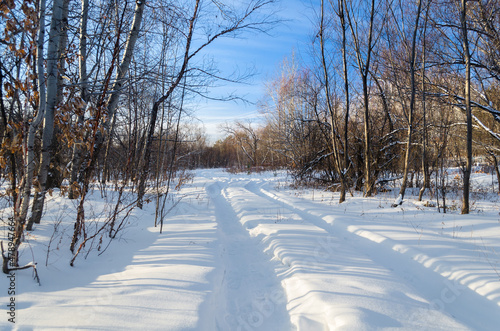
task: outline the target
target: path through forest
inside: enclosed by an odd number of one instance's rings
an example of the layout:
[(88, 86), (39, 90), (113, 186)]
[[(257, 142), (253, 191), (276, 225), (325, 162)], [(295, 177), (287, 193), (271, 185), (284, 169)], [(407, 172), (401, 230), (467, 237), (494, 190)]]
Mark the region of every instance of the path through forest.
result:
[[(221, 289), (216, 288), (215, 292), (223, 293), (224, 300), (220, 300), (219, 317), (226, 314), (226, 320), (232, 323), (218, 329), (223, 330), (235, 329), (234, 325), (247, 329), (285, 330), (290, 329), (286, 319), (287, 311), (294, 326), (301, 330), (344, 329), (401, 328), (413, 329), (432, 325), (433, 329), (452, 330), (484, 327), (483, 320), (476, 317), (481, 315), (485, 317), (499, 308), (489, 304), (490, 311), (484, 304), (484, 298), (467, 289), (463, 285), (451, 282), (418, 263), (369, 239), (361, 237), (349, 231), (342, 220), (349, 221), (353, 216), (332, 215), (331, 211), (307, 201), (305, 207), (300, 205), (300, 200), (281, 196), (270, 187), (265, 180), (238, 179), (230, 181), (217, 181), (207, 189), (214, 204), (217, 223), (221, 233), (219, 246), (223, 247), (224, 282)], [(443, 289), (460, 295), (443, 305), (435, 299)], [(283, 298), (276, 278), (281, 280), (285, 291), (287, 304), (282, 304)], [(268, 260), (262, 258), (260, 251), (267, 252)], [(327, 216), (332, 222), (325, 221), (321, 215)], [(275, 295), (279, 300), (271, 300)], [(246, 305), (246, 309), (239, 308)]]

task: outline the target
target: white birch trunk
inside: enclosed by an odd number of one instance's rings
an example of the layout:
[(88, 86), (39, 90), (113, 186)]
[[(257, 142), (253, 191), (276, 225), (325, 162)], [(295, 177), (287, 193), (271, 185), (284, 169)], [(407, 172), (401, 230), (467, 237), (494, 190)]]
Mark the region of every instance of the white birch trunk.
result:
[(43, 125), (42, 142), (42, 152), (40, 165), (40, 169), (38, 175), (39, 191), (34, 200), (32, 214), (30, 223), (39, 223), (41, 218), (47, 186), (47, 180), (49, 167), (52, 155), (52, 144), (54, 128), (54, 114), (57, 102), (58, 78), (58, 65), (60, 54), (58, 54), (59, 46), (59, 42), (61, 34), (62, 10), (62, 0), (53, 0), (53, 13), (49, 35), (49, 41), (47, 55), (47, 84), (45, 110)]

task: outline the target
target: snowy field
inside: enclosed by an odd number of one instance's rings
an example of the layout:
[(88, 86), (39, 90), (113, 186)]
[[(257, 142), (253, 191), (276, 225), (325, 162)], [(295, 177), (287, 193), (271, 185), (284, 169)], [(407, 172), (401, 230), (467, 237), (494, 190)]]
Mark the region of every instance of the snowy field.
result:
[[(346, 203), (338, 205), (338, 194), (315, 189), (291, 189), (284, 173), (230, 174), (222, 170), (197, 170), (192, 180), (173, 193), (170, 205), (175, 205), (166, 218), (162, 235), (154, 224), (155, 206), (154, 199), (141, 210), (135, 209), (116, 239), (105, 249), (97, 250), (98, 243), (92, 243), (77, 259), (73, 268), (68, 265), (72, 255), (68, 249), (76, 213), (76, 203), (53, 193), (41, 224), (28, 236), (22, 250), (21, 263), (36, 260), (42, 286), (33, 281), (31, 270), (16, 271), (15, 276), (15, 295), (8, 294), (10, 279), (4, 275), (0, 282), (0, 301), (4, 311), (0, 320), (0, 330), (305, 330), (498, 330), (500, 326), (500, 220), (498, 195), (485, 193), (472, 196), (473, 210), (470, 215), (459, 215), (460, 200), (448, 201), (459, 208), (445, 214), (416, 201), (411, 195), (401, 207), (391, 208), (394, 193), (381, 193), (372, 198), (348, 195)], [(110, 192), (103, 198), (97, 189), (90, 197), (86, 214), (89, 233), (108, 213), (115, 193)], [(492, 176), (474, 174), (475, 192), (492, 188)], [(15, 298), (15, 324), (9, 322), (9, 301)], [(7, 237), (4, 220), (0, 235)], [(8, 212), (3, 209), (0, 216), (5, 220)]]

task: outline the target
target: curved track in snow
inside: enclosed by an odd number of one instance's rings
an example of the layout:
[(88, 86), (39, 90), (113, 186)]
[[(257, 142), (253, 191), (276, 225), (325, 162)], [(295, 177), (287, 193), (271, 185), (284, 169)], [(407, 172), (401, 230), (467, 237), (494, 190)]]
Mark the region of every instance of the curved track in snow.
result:
[(249, 237), (247, 232), (238, 221), (239, 219), (226, 198), (227, 184), (223, 182), (217, 182), (207, 186), (207, 193), (215, 207), (215, 218), (217, 223), (219, 236), (220, 264), (222, 268), (219, 272), (219, 276), (215, 286), (214, 293), (218, 308), (215, 315), (217, 330), (250, 330), (254, 329), (277, 330), (290, 329), (289, 317), (285, 306), (286, 300), (285, 294), (276, 276), (268, 257), (257, 247), (255, 242)]
[[(282, 194), (269, 188), (266, 180), (234, 179), (230, 182), (216, 181), (206, 189), (214, 204), (219, 231), (224, 269), (221, 286), (217, 289), (226, 308), (218, 312), (217, 323), (220, 330), (239, 328), (243, 330), (289, 330), (288, 314), (294, 329), (303, 330), (323, 330), (420, 329), (451, 330), (488, 329), (499, 308), (496, 304), (454, 280), (446, 278), (394, 249), (389, 240), (377, 234), (360, 230), (342, 221), (342, 215), (334, 215), (323, 206), (306, 201), (302, 207), (300, 199)], [(283, 304), (278, 279), (286, 296), (286, 311)], [(262, 251), (268, 254), (267, 260), (262, 255)], [(275, 261), (280, 261), (280, 266), (276, 267)]]

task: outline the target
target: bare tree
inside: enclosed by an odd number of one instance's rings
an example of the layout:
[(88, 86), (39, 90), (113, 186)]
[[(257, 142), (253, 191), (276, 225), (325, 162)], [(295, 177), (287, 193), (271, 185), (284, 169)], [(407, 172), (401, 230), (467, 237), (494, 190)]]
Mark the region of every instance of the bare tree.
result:
[(161, 104), (170, 98), (186, 74), (190, 69), (189, 64), (201, 51), (218, 39), (226, 35), (234, 34), (242, 30), (253, 30), (262, 31), (273, 23), (270, 19), (271, 15), (260, 21), (252, 21), (254, 15), (274, 2), (273, 0), (253, 0), (248, 4), (240, 15), (229, 6), (221, 3), (215, 3), (225, 21), (225, 26), (219, 23), (216, 31), (211, 31), (207, 37), (207, 40), (195, 49), (191, 50), (193, 36), (195, 32), (196, 23), (200, 15), (201, 7), (200, 0), (196, 0), (190, 17), (186, 35), (186, 39), (180, 67), (174, 75), (171, 84), (166, 93), (155, 101), (152, 107), (146, 137), (141, 155), (140, 174), (138, 184), (138, 206), (142, 208), (146, 185), (146, 180), (149, 173), (149, 169), (151, 156), (151, 148), (158, 116), (158, 111)]
[[(340, 179), (340, 184), (341, 188), (339, 202), (340, 203), (344, 202), (347, 188), (346, 177), (346, 173), (347, 167), (346, 158), (342, 158), (342, 153), (347, 154), (347, 138), (342, 143), (336, 121), (335, 106), (332, 98), (332, 94), (330, 86), (330, 80), (325, 53), (325, 19), (324, 0), (321, 1), (320, 28), (319, 34), (320, 40), (321, 66), (323, 70), (324, 88), (327, 107), (330, 118), (330, 129), (331, 145), (335, 167)], [(342, 42), (343, 46), (342, 51), (343, 55), (344, 75), (344, 81), (347, 84), (347, 73), (345, 47), (345, 32), (344, 5), (340, 0), (338, 14), (340, 20), (342, 32)], [(349, 102), (348, 89), (348, 85), (347, 85), (346, 94), (346, 101)], [(346, 119), (346, 126), (348, 119), (348, 112), (347, 110)], [(344, 129), (347, 130), (347, 125)], [(347, 103), (346, 107), (349, 107)]]
[[(345, 105), (344, 130), (344, 162), (342, 172), (344, 177), (346, 177), (348, 170), (350, 166), (349, 155), (347, 146), (348, 142), (349, 123), (350, 107), (350, 100), (349, 77), (348, 71), (347, 52), (347, 37), (346, 32), (348, 27), (345, 18), (345, 0), (338, 0), (338, 14), (341, 26), (342, 34), (342, 59), (343, 75), (344, 83)], [(341, 190), (341, 195), (339, 199), (339, 203), (345, 201), (345, 195), (347, 188), (346, 178), (344, 178), (344, 186)]]
[(422, 114), (422, 157), (423, 181), (422, 186), (419, 192), (418, 200), (422, 202), (423, 195), (426, 189), (430, 188), (430, 178), (428, 156), (428, 134), (427, 115), (426, 92), (426, 81), (425, 83), (427, 56), (426, 58), (427, 53), (426, 46), (427, 31), (429, 12), (431, 0), (429, 0), (427, 3), (425, 18), (424, 28), (422, 40), (422, 62), (421, 85), (421, 92)]
[[(81, 85), (80, 88), (81, 89), (80, 96), (83, 102), (87, 105), (89, 101), (88, 88), (87, 61), (87, 29), (89, 5), (89, 0), (81, 0), (81, 15), (79, 37), (79, 81)], [(68, 197), (72, 199), (76, 198), (77, 194), (78, 180), (78, 176), (82, 161), (82, 147), (83, 141), (79, 139), (73, 147), (71, 165), (70, 185), (70, 189)], [(78, 115), (77, 123), (79, 126), (84, 124), (84, 111)]]
[[(373, 192), (374, 180), (371, 173), (371, 164), (370, 127), (369, 97), (368, 82), (368, 77), (369, 77), (375, 38), (374, 37), (375, 11), (375, 0), (372, 0), (369, 7), (370, 12), (368, 22), (368, 36), (366, 44), (363, 49), (361, 34), (366, 31), (360, 31), (358, 27), (358, 22), (354, 16), (351, 1), (351, 6), (345, 6), (345, 14), (351, 30), (358, 67), (362, 82), (363, 100), (364, 132), (364, 169), (365, 191), (365, 196), (371, 196)], [(343, 3), (347, 4), (347, 1)]]
[(471, 93), (470, 94), (471, 80), (471, 67), (467, 21), (467, 0), (462, 0), (461, 3), (460, 19), (462, 36), (463, 53), (465, 65), (465, 85), (464, 89), (467, 133), (466, 143), (467, 149), (467, 155), (463, 181), (463, 199), (461, 213), (464, 214), (468, 214), (470, 208), (469, 204), (470, 186), (470, 181), (472, 162), (472, 116), (470, 99)]
[(107, 102), (107, 114), (109, 121), (105, 122), (107, 142), (106, 143), (104, 165), (102, 180), (106, 181), (108, 165), (106, 161), (108, 159), (109, 151), (116, 123), (116, 110), (124, 81), (125, 78), (128, 73), (129, 67), (134, 53), (135, 45), (138, 39), (146, 0), (136, 0), (136, 5), (134, 15), (134, 17), (128, 37), (123, 57), (117, 69), (116, 77), (112, 87), (111, 88), (111, 94)]
[(410, 67), (410, 94), (411, 92), (410, 101), (408, 119), (407, 141), (404, 168), (403, 179), (399, 195), (393, 205), (393, 207), (397, 206), (403, 203), (405, 192), (408, 182), (408, 175), (410, 164), (410, 158), (412, 146), (414, 114), (416, 91), (416, 86), (415, 71), (417, 34), (419, 27), (419, 21), (421, 14), (422, 4), (422, 0), (418, 0), (417, 10), (415, 20), (411, 45), (411, 53), (409, 61)]

